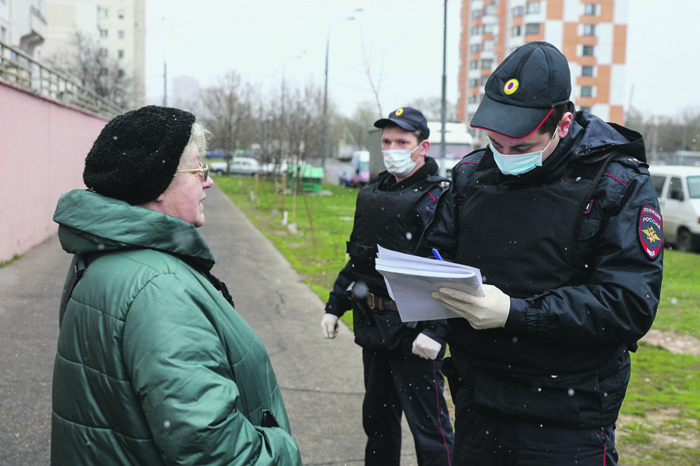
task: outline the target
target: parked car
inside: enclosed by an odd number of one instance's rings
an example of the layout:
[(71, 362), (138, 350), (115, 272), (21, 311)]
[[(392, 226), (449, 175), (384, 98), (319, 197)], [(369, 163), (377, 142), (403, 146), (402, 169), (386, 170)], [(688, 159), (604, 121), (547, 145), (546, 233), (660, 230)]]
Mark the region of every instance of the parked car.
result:
[(351, 175), (351, 185), (355, 187), (362, 187), (368, 183), (370, 178), (369, 166), (370, 160), (370, 155), (369, 151), (357, 151), (352, 154), (351, 165), (353, 171)]
[(276, 165), (275, 163), (270, 163), (264, 164), (260, 166), (260, 173), (269, 176), (276, 176), (274, 175), (280, 176), (287, 171), (287, 162), (283, 160), (280, 164)]
[(225, 158), (227, 154), (226, 150), (220, 149), (214, 149), (216, 150), (207, 151), (206, 154), (206, 158)]
[(649, 169), (655, 189), (658, 195), (663, 223), (664, 242), (675, 245), (677, 249), (687, 252), (697, 250), (700, 246), (700, 167), (680, 166), (650, 166)]
[[(237, 157), (232, 159), (229, 163), (228, 173), (231, 175), (250, 175), (260, 171), (260, 167), (256, 159), (245, 157)], [(227, 162), (213, 162), (209, 164), (210, 171), (217, 175), (221, 176), (227, 174)]]
[(348, 187), (352, 187), (352, 180), (353, 170), (351, 166), (346, 166), (340, 174), (339, 177), (339, 185), (341, 186)]

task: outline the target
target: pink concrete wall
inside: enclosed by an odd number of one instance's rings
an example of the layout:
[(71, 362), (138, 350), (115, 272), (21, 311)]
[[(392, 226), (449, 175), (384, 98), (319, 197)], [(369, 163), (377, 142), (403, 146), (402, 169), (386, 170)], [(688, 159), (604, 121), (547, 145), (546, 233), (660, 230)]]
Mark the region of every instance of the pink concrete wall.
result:
[(35, 95), (0, 80), (0, 262), (10, 259), (14, 254), (21, 254), (44, 241), (57, 231), (57, 225), (51, 220), (60, 194), (76, 188), (83, 188), (82, 175), (84, 160), (95, 139), (108, 120)]

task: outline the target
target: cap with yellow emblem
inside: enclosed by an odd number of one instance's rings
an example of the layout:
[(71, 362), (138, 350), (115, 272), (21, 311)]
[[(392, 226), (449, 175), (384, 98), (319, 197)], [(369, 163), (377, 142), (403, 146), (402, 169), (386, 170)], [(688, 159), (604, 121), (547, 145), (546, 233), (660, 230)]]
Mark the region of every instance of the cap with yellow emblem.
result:
[(401, 107), (390, 113), (388, 117), (377, 120), (374, 124), (375, 127), (380, 128), (384, 128), (387, 124), (392, 123), (397, 125), (407, 131), (419, 131), (426, 139), (429, 137), (430, 133), (425, 116), (417, 109), (410, 107)]
[(543, 41), (538, 41), (526, 44), (518, 48), (512, 53), (498, 66), (485, 85), (485, 94), (481, 103), (470, 123), (472, 127), (492, 131), (514, 139), (523, 139), (534, 133), (544, 122), (555, 107), (569, 102), (571, 91), (571, 82), (570, 71), (567, 59), (555, 46)]

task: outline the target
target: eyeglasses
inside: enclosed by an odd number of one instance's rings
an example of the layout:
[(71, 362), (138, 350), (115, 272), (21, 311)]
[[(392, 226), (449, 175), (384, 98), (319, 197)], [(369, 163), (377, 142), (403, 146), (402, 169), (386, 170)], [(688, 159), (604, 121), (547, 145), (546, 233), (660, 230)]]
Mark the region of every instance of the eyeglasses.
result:
[(196, 173), (199, 175), (200, 179), (202, 182), (206, 182), (208, 180), (209, 172), (209, 168), (207, 164), (203, 164), (199, 163), (201, 168), (197, 169), (179, 170), (177, 170), (177, 173)]

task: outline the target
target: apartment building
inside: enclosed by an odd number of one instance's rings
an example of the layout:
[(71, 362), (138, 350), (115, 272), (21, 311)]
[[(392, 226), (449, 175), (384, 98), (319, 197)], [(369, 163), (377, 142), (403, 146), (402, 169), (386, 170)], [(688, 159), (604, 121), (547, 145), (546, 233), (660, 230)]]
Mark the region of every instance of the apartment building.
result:
[(624, 96), (628, 0), (463, 0), (462, 13), (462, 35), (460, 43), (460, 57), (458, 118), (468, 123), (481, 101), (487, 79), (503, 59), (518, 47), (528, 42), (543, 40), (555, 45), (568, 59), (571, 72), (572, 86), (572, 100), (578, 109), (584, 109), (605, 120), (622, 124), (624, 119)]
[(48, 38), (45, 45), (45, 57), (57, 53), (71, 46), (75, 32), (80, 32), (95, 38), (106, 57), (118, 60), (122, 68), (135, 77), (139, 91), (135, 107), (145, 105), (145, 0), (45, 0), (48, 29)]
[(32, 58), (41, 59), (42, 51), (42, 45), (45, 40), (47, 32), (47, 24), (44, 14), (44, 0), (0, 0), (0, 42), (20, 49)]

